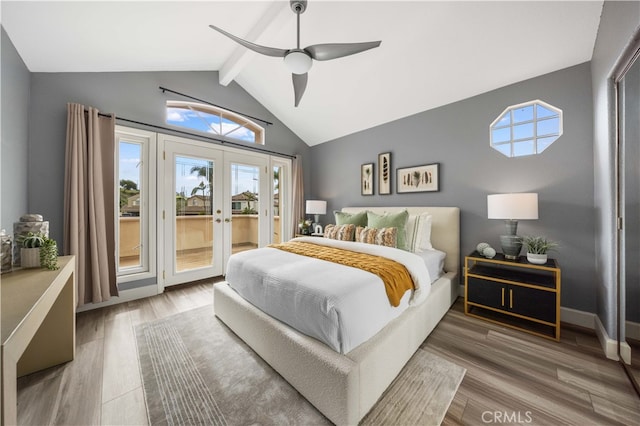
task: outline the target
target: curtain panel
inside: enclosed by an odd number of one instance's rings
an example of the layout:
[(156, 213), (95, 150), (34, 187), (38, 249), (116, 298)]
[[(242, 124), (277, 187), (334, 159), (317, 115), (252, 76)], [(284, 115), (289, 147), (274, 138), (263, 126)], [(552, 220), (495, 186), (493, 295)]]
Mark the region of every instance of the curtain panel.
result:
[(299, 232), (298, 229), (298, 224), (300, 220), (305, 218), (304, 201), (303, 169), (302, 166), (302, 156), (298, 154), (294, 158), (292, 162), (292, 172), (293, 182), (292, 189), (293, 225), (292, 236)]
[(89, 303), (98, 303), (106, 301), (112, 296), (118, 296), (115, 262), (115, 171), (114, 167), (115, 147), (115, 116), (100, 116), (98, 109), (70, 102), (67, 106), (67, 133), (65, 159), (65, 175), (63, 245), (65, 254), (72, 254), (76, 256), (77, 280), (77, 302), (79, 306)]

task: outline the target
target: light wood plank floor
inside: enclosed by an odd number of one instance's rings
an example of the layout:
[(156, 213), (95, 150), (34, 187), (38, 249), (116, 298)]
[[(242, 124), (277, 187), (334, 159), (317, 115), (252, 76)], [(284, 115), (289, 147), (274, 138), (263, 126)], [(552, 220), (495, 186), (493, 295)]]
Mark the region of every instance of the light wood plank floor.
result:
[[(638, 424), (640, 417), (640, 403), (619, 365), (603, 357), (595, 335), (587, 330), (562, 327), (562, 341), (557, 343), (464, 316), (460, 299), (423, 344), (429, 350), (466, 368), (467, 373), (444, 420), (445, 425), (527, 424), (626, 425)], [(194, 308), (212, 304), (212, 282), (205, 282), (176, 287), (155, 297), (77, 314), (77, 356), (73, 362), (24, 377), (18, 380), (18, 419), (20, 424), (41, 425), (47, 424), (70, 425), (135, 425), (148, 423), (133, 331), (135, 326)]]

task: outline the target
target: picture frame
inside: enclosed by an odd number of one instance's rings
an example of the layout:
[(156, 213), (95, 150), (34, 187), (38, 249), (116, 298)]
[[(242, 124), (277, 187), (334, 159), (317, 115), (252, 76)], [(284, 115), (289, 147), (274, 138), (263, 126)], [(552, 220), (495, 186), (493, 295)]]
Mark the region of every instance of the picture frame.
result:
[(396, 177), (397, 193), (431, 192), (435, 192), (439, 191), (439, 163), (433, 163), (431, 164), (401, 168), (396, 168)]
[(374, 195), (374, 163), (366, 163), (361, 165), (361, 195), (365, 196), (370, 195)]
[(381, 195), (388, 195), (392, 193), (392, 179), (391, 154), (392, 153), (388, 152), (378, 154), (378, 193)]

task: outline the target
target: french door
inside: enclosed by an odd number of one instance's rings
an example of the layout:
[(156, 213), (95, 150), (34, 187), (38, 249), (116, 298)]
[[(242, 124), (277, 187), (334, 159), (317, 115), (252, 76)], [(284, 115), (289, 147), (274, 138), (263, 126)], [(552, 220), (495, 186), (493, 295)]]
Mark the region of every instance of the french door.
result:
[(161, 266), (159, 279), (162, 287), (223, 275), (227, 260), (232, 253), (264, 246), (270, 242), (272, 221), (269, 207), (272, 203), (272, 178), (269, 173), (269, 156), (231, 149), (223, 149), (218, 146), (173, 136), (159, 135), (159, 153), (158, 157), (159, 195), (158, 222), (162, 228), (162, 236), (159, 240), (158, 250)]

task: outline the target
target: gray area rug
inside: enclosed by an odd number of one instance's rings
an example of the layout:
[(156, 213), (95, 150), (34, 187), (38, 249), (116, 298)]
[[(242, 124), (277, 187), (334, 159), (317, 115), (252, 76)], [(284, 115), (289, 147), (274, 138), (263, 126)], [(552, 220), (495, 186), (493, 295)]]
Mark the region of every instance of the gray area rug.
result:
[[(151, 425), (322, 425), (331, 423), (214, 315), (210, 305), (136, 327), (136, 335), (146, 403)], [(420, 348), (360, 424), (370, 425), (437, 425), (441, 423), (467, 370)]]

